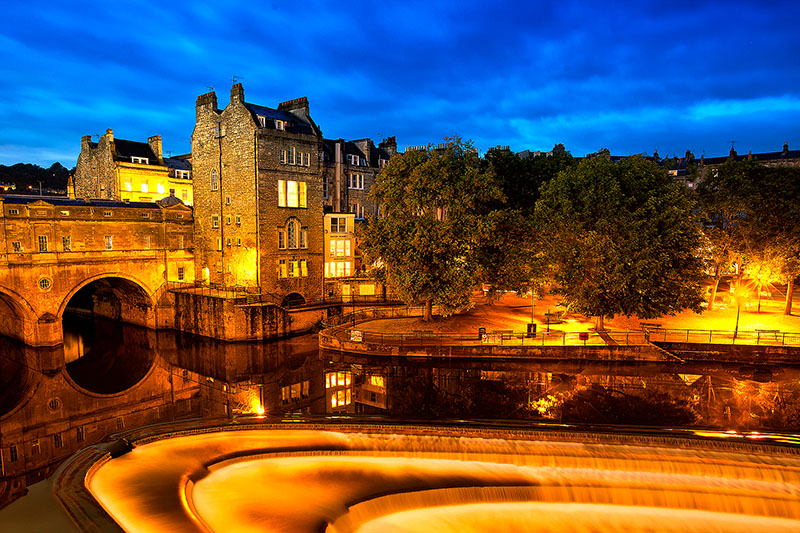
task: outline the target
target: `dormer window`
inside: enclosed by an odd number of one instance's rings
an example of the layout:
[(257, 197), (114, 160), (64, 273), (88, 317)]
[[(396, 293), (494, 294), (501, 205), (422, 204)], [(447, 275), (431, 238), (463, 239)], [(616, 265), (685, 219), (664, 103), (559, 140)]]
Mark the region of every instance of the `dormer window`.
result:
[(379, 168), (383, 168), (388, 162), (388, 160), (382, 158), (380, 159), (379, 160)]
[(131, 159), (132, 163), (143, 164), (149, 164), (149, 159), (144, 157), (140, 157), (132, 156)]
[(358, 160), (360, 158), (356, 155), (351, 154), (347, 154), (347, 156), (348, 164), (353, 165), (358, 165)]
[(257, 116), (260, 127), (266, 127), (266, 117), (264, 116), (259, 115)]
[(282, 130), (282, 131), (286, 129), (286, 121), (275, 119), (275, 129), (278, 130)]

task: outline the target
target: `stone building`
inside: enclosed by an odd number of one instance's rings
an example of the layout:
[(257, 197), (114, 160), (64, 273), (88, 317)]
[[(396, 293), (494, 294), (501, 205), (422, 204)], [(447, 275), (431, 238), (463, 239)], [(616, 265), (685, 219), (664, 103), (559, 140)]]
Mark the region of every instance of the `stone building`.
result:
[(236, 286), (257, 287), (261, 294), (285, 305), (297, 305), (322, 299), (324, 266), (323, 245), (323, 198), (322, 133), (309, 114), (309, 103), (305, 97), (281, 103), (275, 109), (245, 102), (242, 84), (232, 86), (230, 103), (221, 111), (217, 105), (217, 95), (213, 92), (198, 96), (196, 103), (196, 123), (192, 136), (192, 162), (194, 174), (196, 267), (198, 279), (226, 287)]
[(75, 188), (77, 197), (124, 201), (145, 202), (153, 202), (168, 196), (176, 196), (189, 206), (193, 203), (191, 171), (191, 156), (163, 157), (161, 136), (150, 137), (146, 143), (114, 138), (113, 129), (107, 129), (97, 142), (92, 142), (90, 135), (81, 138), (81, 152), (78, 159), (75, 172)]
[(359, 219), (369, 215), (374, 216), (378, 214), (378, 206), (367, 197), (374, 182), (376, 176), (393, 155), (397, 153), (396, 137), (389, 137), (376, 147), (371, 139), (365, 139), (350, 141), (325, 139), (323, 147), (324, 183), (325, 204), (335, 213), (354, 213)]

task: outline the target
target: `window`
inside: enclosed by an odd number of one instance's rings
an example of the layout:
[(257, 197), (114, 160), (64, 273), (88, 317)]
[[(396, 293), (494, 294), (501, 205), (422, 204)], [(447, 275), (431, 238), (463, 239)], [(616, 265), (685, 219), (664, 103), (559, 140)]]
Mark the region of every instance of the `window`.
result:
[(142, 182), (140, 186), (141, 187), (141, 191), (139, 192), (147, 193), (149, 188), (149, 186), (147, 182)]
[(111, 217), (113, 213), (111, 212), (113, 211), (104, 211), (103, 216), (106, 217)]
[(295, 147), (292, 147), (288, 149), (288, 153), (287, 162), (288, 164), (293, 165), (295, 164), (295, 156), (296, 152)]
[(14, 253), (22, 253), (23, 251), (22, 245), (20, 241), (12, 241), (12, 249)]
[(232, 216), (228, 215), (226, 217), (226, 225), (230, 225), (231, 223), (231, 217)]
[(379, 168), (383, 168), (388, 162), (388, 160), (382, 158), (378, 160), (378, 164)]
[(181, 266), (177, 268), (177, 277), (179, 281), (183, 281), (185, 276), (185, 268)]
[(226, 245), (227, 247), (231, 247), (232, 243), (232, 239), (229, 237), (227, 238), (226, 239)]
[(281, 389), (281, 399), (283, 404), (286, 404), (290, 402), (295, 402), (309, 397), (309, 381), (308, 380), (283, 387)]
[(348, 186), (352, 189), (364, 189), (364, 174), (354, 174), (350, 173), (349, 176), (349, 182)]
[(286, 122), (282, 120), (275, 119), (275, 129), (280, 130), (285, 130), (286, 124)]
[(85, 431), (84, 427), (77, 427), (76, 430), (76, 438), (77, 442), (83, 442), (85, 439)]
[(283, 149), (280, 150), (279, 160), (281, 164), (286, 164), (287, 162), (287, 150)]
[(297, 248), (297, 228), (298, 224), (295, 220), (290, 220), (287, 225), (287, 247), (291, 249)]
[[(184, 202), (187, 201), (188, 201), (188, 190), (186, 189), (182, 189), (181, 198)], [(182, 216), (181, 217), (182, 219)]]
[(217, 250), (220, 251), (222, 250), (222, 239), (223, 238), (219, 237), (217, 239)]
[(54, 441), (54, 447), (57, 448), (62, 448), (63, 446), (63, 440), (62, 435), (61, 433), (57, 433), (53, 435)]
[(359, 218), (363, 218), (364, 216), (364, 210), (362, 205), (358, 203), (352, 203), (350, 211), (353, 213)]
[(328, 197), (328, 180), (325, 178), (323, 178), (323, 196), (326, 200)]
[(278, 180), (278, 207), (295, 207), (307, 208), (307, 186), (306, 182), (301, 182), (289, 180)]
[(19, 210), (17, 209), (9, 209), (8, 212), (9, 215), (17, 215), (19, 214)]
[(212, 215), (212, 228), (219, 228), (219, 217), (216, 215)]
[(330, 239), (330, 248), (329, 246), (330, 257), (349, 257), (351, 254), (351, 239)]
[(42, 235), (38, 236), (38, 251), (41, 252), (47, 252), (48, 250), (48, 240), (46, 235)]
[(241, 244), (241, 238), (237, 238), (237, 246), (239, 246), (240, 248)]
[(236, 215), (235, 220), (236, 225), (241, 225), (241, 217), (240, 215)]
[(182, 235), (178, 235), (177, 238), (177, 249), (182, 250), (184, 249), (184, 236)]
[(301, 230), (299, 236), (299, 246), (302, 250), (303, 249), (307, 248), (307, 231), (303, 230)]
[(150, 213), (141, 213), (141, 218), (144, 219), (150, 219)]
[(334, 408), (348, 405), (352, 403), (352, 393), (350, 388), (336, 391), (332, 393), (331, 400), (331, 407)]
[(347, 226), (346, 221), (348, 220), (344, 217), (334, 217), (330, 219), (330, 229), (331, 233), (347, 233)]
[(31, 443), (31, 454), (34, 455), (39, 455), (41, 450), (40, 449), (40, 443), (38, 439), (34, 439)]
[(352, 376), (351, 372), (345, 371), (340, 371), (338, 372), (332, 372), (326, 373), (326, 388), (343, 387), (351, 385)]
[(66, 252), (71, 251), (71, 236), (67, 235), (66, 236), (62, 236), (62, 250)]
[(149, 158), (132, 156), (131, 159), (133, 163), (144, 164), (149, 164)]
[(230, 197), (226, 197), (225, 201), (225, 205), (231, 205), (231, 199)]
[(67, 210), (61, 210), (60, 213), (61, 216), (64, 217), (69, 216), (69, 211)]
[(347, 160), (348, 164), (353, 165), (358, 165), (359, 160), (359, 156), (351, 154), (347, 154)]
[(165, 190), (164, 185), (161, 183), (157, 183), (156, 185), (156, 189), (158, 194), (163, 194)]
[(150, 249), (151, 247), (151, 236), (149, 235), (143, 235), (142, 238), (142, 243), (143, 249)]
[(124, 182), (123, 188), (124, 186), (124, 190), (129, 192), (132, 191), (132, 183), (130, 182)]
[(294, 277), (307, 277), (307, 262), (304, 258), (299, 260), (279, 260), (279, 275), (281, 278)]
[(16, 462), (18, 459), (18, 450), (16, 445), (12, 445), (9, 449), (9, 462)]
[(263, 128), (264, 127), (266, 127), (266, 117), (264, 116), (258, 115), (257, 118), (258, 118), (259, 126)]
[(104, 238), (105, 250), (112, 250), (113, 248), (112, 236), (108, 235), (107, 234)]
[(219, 182), (217, 173), (216, 169), (212, 169), (211, 180), (211, 190), (213, 191), (217, 191), (219, 187)]
[(171, 197), (175, 197), (176, 193), (176, 190), (174, 188), (170, 188), (169, 191), (169, 196)]
[(278, 248), (280, 249), (284, 249), (286, 248), (285, 237), (285, 232), (279, 229), (278, 234)]
[(325, 262), (325, 276), (330, 278), (341, 277), (346, 277), (351, 275), (351, 265), (350, 261), (338, 261), (334, 262)]
[(38, 283), (40, 289), (44, 291), (48, 290), (51, 286), (51, 281), (50, 279), (45, 277), (46, 278), (41, 278)]
[(117, 417), (116, 420), (116, 428), (119, 430), (124, 429), (124, 421), (123, 417)]
[(303, 161), (304, 166), (309, 167), (310, 165), (310, 153), (306, 152), (305, 154), (304, 152), (304, 163)]

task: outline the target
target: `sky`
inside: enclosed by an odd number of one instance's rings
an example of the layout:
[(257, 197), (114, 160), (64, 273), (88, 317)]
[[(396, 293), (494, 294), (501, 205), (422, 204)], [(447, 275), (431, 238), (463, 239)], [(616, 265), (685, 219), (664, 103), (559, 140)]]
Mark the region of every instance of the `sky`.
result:
[(245, 101), (274, 108), (279, 102), (307, 95), (312, 116), (327, 138), (374, 139), (396, 136), (399, 148), (440, 142), (453, 134), (473, 141), (480, 150), (495, 146), (546, 151), (561, 142), (576, 157), (608, 147), (615, 156), (658, 151), (660, 156), (683, 155), (686, 150), (709, 157), (727, 155), (733, 140), (739, 154), (780, 151), (787, 141), (791, 150), (800, 148), (800, 1), (712, 2), (675, 0), (646, 2), (531, 1), (387, 2), (273, 1), (44, 1), (6, 2), (0, 28), (0, 164), (33, 163), (49, 167), (55, 160), (70, 168), (76, 164), (81, 137), (114, 130), (115, 137), (143, 142), (160, 133), (165, 151), (175, 155), (190, 152), (196, 96), (215, 89), (220, 107), (227, 105), (233, 76), (244, 85)]

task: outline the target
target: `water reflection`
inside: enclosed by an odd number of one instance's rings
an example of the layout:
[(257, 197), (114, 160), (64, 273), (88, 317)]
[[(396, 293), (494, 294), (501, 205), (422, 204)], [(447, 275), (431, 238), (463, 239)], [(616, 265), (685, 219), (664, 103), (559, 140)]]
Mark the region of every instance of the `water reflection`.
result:
[(2, 455), (0, 506), (19, 495), (26, 485), (47, 475), (66, 457), (86, 445), (99, 442), (124, 429), (192, 417), (231, 419), (246, 414), (262, 415), (270, 419), (339, 415), (411, 420), (473, 419), (610, 425), (681, 426), (719, 429), (797, 431), (800, 427), (800, 372), (797, 367), (708, 363), (551, 361), (536, 364), (524, 362), (398, 360), (384, 357), (357, 357), (319, 351), (315, 334), (269, 343), (226, 343), (176, 332), (156, 332), (111, 321), (65, 320), (65, 345), (54, 349), (34, 349), (10, 340), (0, 338), (0, 451)]

